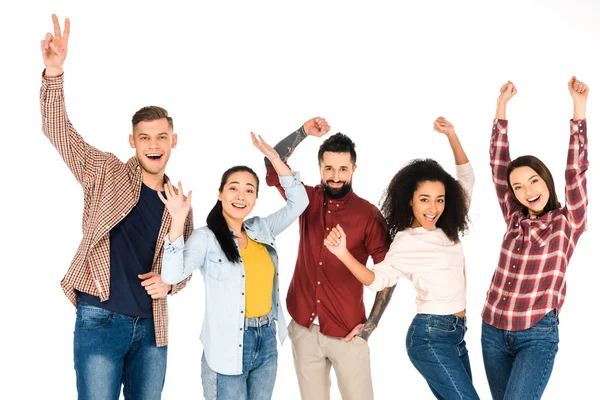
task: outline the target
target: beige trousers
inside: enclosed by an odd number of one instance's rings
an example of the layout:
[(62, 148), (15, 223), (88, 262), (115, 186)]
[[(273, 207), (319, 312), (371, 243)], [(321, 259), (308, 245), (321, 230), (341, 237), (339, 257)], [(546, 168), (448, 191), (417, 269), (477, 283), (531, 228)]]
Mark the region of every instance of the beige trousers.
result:
[(335, 371), (339, 389), (344, 400), (372, 400), (374, 396), (371, 377), (369, 349), (366, 341), (356, 336), (348, 343), (344, 339), (324, 335), (320, 333), (320, 327), (314, 324), (308, 329), (298, 324), (292, 320), (288, 327), (288, 332), (292, 345), (295, 367), (302, 400), (330, 400), (330, 372), (332, 365)]

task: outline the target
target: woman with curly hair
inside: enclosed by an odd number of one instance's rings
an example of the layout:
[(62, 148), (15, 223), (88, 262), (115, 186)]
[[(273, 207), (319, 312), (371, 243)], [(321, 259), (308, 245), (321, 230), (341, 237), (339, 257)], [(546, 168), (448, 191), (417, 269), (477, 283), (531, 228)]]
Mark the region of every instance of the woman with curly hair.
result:
[(412, 281), (417, 292), (417, 314), (409, 328), (406, 339), (406, 347), (410, 360), (425, 379), (437, 399), (479, 399), (473, 385), (468, 354), (464, 337), (466, 330), (466, 285), (464, 255), (459, 235), (467, 230), (468, 224), (467, 216), (474, 179), (473, 170), (451, 123), (441, 117), (434, 122), (434, 130), (446, 135), (454, 155), (458, 180), (446, 172), (436, 161), (429, 159), (411, 161), (394, 176), (386, 192), (382, 207), (382, 213), (388, 225), (393, 241), (384, 261), (374, 266), (373, 270), (358, 262), (346, 248), (346, 236), (341, 226), (332, 229), (324, 242), (325, 246), (340, 259), (358, 280), (375, 292), (394, 285), (402, 276)]

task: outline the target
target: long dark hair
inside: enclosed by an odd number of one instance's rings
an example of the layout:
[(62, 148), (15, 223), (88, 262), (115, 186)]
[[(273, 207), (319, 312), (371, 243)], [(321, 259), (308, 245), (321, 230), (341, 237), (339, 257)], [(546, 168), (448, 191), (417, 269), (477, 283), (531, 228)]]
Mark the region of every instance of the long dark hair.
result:
[[(221, 248), (230, 262), (237, 262), (241, 261), (241, 256), (235, 244), (234, 236), (231, 232), (223, 215), (222, 201), (218, 200), (215, 205), (208, 214), (206, 221), (208, 227), (214, 234)], [(253, 175), (256, 180), (256, 194), (258, 198), (259, 179), (256, 173), (250, 168), (246, 166), (234, 166), (225, 171), (221, 179), (219, 190), (222, 193), (225, 184), (230, 175), (239, 172), (247, 172)]]
[(459, 182), (449, 174), (435, 161), (431, 159), (414, 159), (397, 172), (391, 181), (383, 197), (381, 210), (388, 226), (391, 238), (394, 238), (396, 234), (412, 225), (414, 216), (410, 203), (419, 184), (425, 181), (439, 181), (445, 186), (445, 207), (443, 212), (436, 223), (437, 227), (441, 228), (448, 238), (454, 242), (459, 241), (459, 234), (468, 231), (468, 205), (467, 194)]
[(537, 174), (546, 184), (549, 190), (549, 197), (547, 203), (539, 216), (543, 215), (550, 211), (561, 208), (561, 205), (558, 199), (552, 174), (543, 162), (536, 157), (531, 155), (525, 155), (512, 160), (508, 166), (506, 180), (507, 180), (510, 191), (512, 197), (517, 203), (522, 205), (524, 214), (527, 215), (529, 214), (528, 208), (518, 200), (510, 183), (510, 175), (514, 169), (525, 166), (533, 169)]

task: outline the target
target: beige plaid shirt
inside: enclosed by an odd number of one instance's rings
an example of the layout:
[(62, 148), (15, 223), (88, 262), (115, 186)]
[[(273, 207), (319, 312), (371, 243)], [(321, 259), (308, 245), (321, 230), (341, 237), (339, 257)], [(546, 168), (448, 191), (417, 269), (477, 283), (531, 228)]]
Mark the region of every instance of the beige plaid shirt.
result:
[[(118, 224), (132, 209), (138, 202), (141, 190), (142, 172), (138, 160), (134, 157), (124, 163), (111, 153), (103, 152), (86, 143), (74, 128), (68, 118), (65, 107), (63, 84), (64, 75), (57, 77), (43, 77), (40, 97), (43, 131), (52, 144), (57, 150), (84, 190), (84, 208), (82, 222), (82, 240), (61, 285), (67, 297), (76, 307), (77, 301), (76, 290), (98, 296), (101, 301), (106, 301), (110, 295), (110, 230)], [(168, 341), (168, 319), (167, 298), (153, 299), (153, 311), (156, 341), (157, 346), (165, 346)], [(166, 208), (163, 214), (151, 271), (161, 273), (164, 238), (170, 228), (171, 218)], [(187, 241), (193, 230), (193, 220), (191, 211), (185, 224), (184, 237)], [(189, 278), (172, 287), (171, 294), (175, 294), (186, 285)]]

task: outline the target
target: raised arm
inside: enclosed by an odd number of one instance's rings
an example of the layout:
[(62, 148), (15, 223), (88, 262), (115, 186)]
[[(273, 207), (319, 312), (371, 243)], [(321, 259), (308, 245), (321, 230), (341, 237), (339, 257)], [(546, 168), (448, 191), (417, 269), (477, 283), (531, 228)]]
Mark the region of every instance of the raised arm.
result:
[(573, 77), (568, 84), (570, 93), (573, 99), (574, 111), (573, 119), (571, 120), (570, 127), (571, 132), (565, 174), (565, 198), (567, 215), (575, 233), (575, 242), (587, 227), (587, 207), (588, 203), (586, 173), (589, 164), (588, 159), (588, 149), (586, 115), (586, 108), (589, 89), (587, 85)]
[(279, 187), (283, 189), (286, 200), (286, 205), (274, 213), (268, 216), (264, 219), (268, 225), (272, 235), (276, 236), (284, 230), (296, 220), (308, 206), (309, 201), (306, 190), (302, 184), (298, 173), (293, 173), (290, 169), (281, 159), (277, 151), (273, 148), (259, 135), (257, 140), (255, 133), (251, 133), (253, 145), (263, 153), (279, 177)]
[(507, 135), (506, 104), (518, 92), (512, 82), (509, 81), (501, 87), (497, 103), (496, 115), (492, 131), (492, 135), (490, 145), (490, 163), (492, 171), (492, 176), (498, 200), (506, 223), (509, 223), (511, 215), (521, 208), (511, 196), (507, 179), (507, 172), (510, 161), (509, 146)]
[(57, 17), (53, 15), (54, 34), (47, 33), (45, 39), (41, 41), (41, 47), (45, 68), (40, 95), (40, 102), (43, 132), (57, 150), (79, 183), (83, 185), (94, 176), (96, 169), (96, 163), (105, 158), (107, 154), (103, 153), (86, 143), (73, 127), (67, 115), (64, 99), (63, 80), (63, 66), (66, 58), (70, 31), (70, 21), (66, 18), (64, 30), (62, 34)]
[[(274, 148), (282, 162), (286, 163), (298, 145), (308, 136), (320, 137), (328, 133), (330, 128), (326, 120), (320, 117), (316, 117), (306, 122), (298, 129), (279, 142)], [(283, 190), (279, 185), (279, 179), (273, 167), (272, 162), (268, 157), (265, 157), (265, 162), (267, 169), (267, 178), (266, 176), (267, 185), (272, 186), (277, 186), (281, 193), (284, 194)]]
[(448, 140), (454, 156), (456, 167), (458, 180), (467, 193), (467, 197), (469, 204), (469, 206), (475, 179), (472, 167), (456, 133), (453, 125), (443, 117), (440, 117), (434, 121), (434, 130), (445, 135)]

